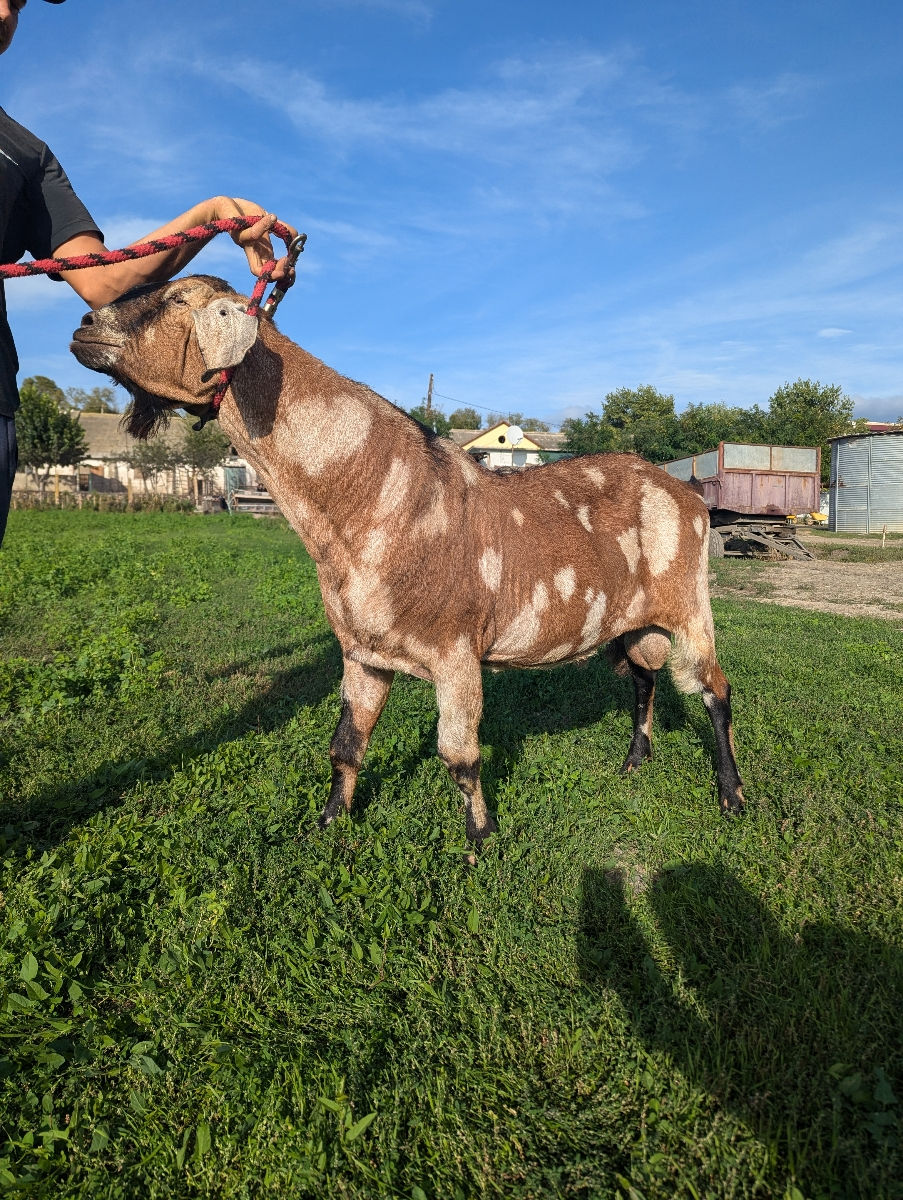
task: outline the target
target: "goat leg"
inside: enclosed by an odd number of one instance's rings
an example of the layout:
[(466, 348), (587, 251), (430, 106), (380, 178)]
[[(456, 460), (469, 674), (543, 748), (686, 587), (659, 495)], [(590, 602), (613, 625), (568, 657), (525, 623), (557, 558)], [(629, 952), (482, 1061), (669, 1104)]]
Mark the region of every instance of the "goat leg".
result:
[(330, 746), (332, 777), (330, 795), (318, 822), (320, 829), (325, 828), (343, 811), (350, 811), (358, 774), (371, 734), (385, 705), (395, 673), (370, 667), (345, 658), (341, 693), (342, 699), (341, 715)]
[(487, 811), (480, 781), (480, 757), (478, 731), (483, 699), (481, 670), (477, 656), (458, 658), (453, 674), (436, 678), (436, 690), (439, 709), (438, 746), (439, 754), (464, 798), (466, 813), (466, 837), (477, 849), (486, 837), (497, 831), (497, 824)]
[(621, 774), (625, 775), (640, 767), (644, 761), (652, 758), (651, 735), (653, 705), (657, 673), (627, 660), (634, 686), (635, 698), (633, 714), (633, 733), (628, 753), (621, 768)]
[(720, 669), (716, 665), (708, 685), (703, 687), (702, 698), (712, 723), (716, 746), (716, 769), (720, 808), (725, 815), (741, 813), (745, 805), (741, 779), (736, 762), (732, 724), (732, 713), (730, 700), (731, 688)]

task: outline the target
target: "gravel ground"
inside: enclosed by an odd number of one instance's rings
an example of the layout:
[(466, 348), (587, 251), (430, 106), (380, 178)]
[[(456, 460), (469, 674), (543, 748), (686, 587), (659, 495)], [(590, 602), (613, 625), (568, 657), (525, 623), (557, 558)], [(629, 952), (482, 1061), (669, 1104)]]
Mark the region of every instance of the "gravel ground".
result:
[[(712, 596), (743, 596), (767, 602), (850, 616), (874, 617), (903, 623), (903, 561), (867, 563), (847, 562), (830, 556), (842, 551), (845, 546), (867, 546), (876, 550), (880, 548), (880, 538), (820, 535), (801, 530), (800, 535), (805, 544), (821, 557), (811, 560), (763, 560), (741, 559), (725, 560), (719, 573), (720, 582), (712, 581)], [(902, 540), (898, 537), (887, 541), (888, 548), (900, 548)]]

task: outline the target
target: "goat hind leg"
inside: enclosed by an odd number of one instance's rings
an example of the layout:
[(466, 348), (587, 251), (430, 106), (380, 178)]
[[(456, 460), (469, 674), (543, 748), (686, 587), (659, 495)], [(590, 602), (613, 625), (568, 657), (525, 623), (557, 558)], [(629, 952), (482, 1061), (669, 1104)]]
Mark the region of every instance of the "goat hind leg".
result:
[(644, 761), (652, 758), (651, 734), (653, 705), (657, 673), (630, 662), (629, 669), (634, 686), (633, 732), (627, 755), (619, 773), (625, 775), (640, 767)]
[(629, 671), (634, 685), (633, 733), (627, 756), (621, 768), (621, 774), (627, 774), (641, 766), (644, 761), (652, 757), (651, 734), (654, 697), (657, 674), (667, 659), (670, 649), (670, 636), (666, 631), (654, 625), (625, 635), (612, 650), (616, 670)]
[(480, 781), (480, 759), (478, 728), (482, 710), (482, 681), (479, 660), (474, 656), (462, 656), (447, 676), (436, 679), (436, 690), (439, 709), (438, 738), (439, 754), (466, 802), (466, 838), (478, 847), (486, 837), (497, 831), (497, 824), (487, 811)]
[(732, 723), (732, 712), (730, 700), (731, 687), (716, 661), (703, 675), (702, 698), (712, 723), (716, 746), (716, 770), (720, 808), (725, 815), (741, 813), (745, 805), (741, 779), (736, 761)]
[(341, 693), (342, 699), (341, 715), (330, 745), (330, 757), (332, 764), (332, 777), (330, 795), (318, 822), (321, 829), (326, 827), (343, 811), (350, 811), (354, 791), (361, 764), (372, 732), (384, 707), (395, 673), (366, 666), (345, 658)]

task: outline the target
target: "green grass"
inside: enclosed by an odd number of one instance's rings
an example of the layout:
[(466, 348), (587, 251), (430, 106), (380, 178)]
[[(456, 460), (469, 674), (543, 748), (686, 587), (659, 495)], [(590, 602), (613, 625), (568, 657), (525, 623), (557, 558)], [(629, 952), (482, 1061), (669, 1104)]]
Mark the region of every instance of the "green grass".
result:
[(870, 546), (848, 545), (836, 545), (828, 553), (822, 552), (819, 557), (858, 563), (875, 563), (898, 562), (903, 561), (903, 548), (899, 545), (887, 545), (883, 550), (880, 545)]
[(484, 780), (501, 828), (473, 870), (464, 866), (462, 806), (435, 753), (435, 704), (430, 686), (399, 677), (366, 759), (354, 814), (320, 834), (313, 823), (328, 788), (327, 746), (338, 714), (339, 654), (323, 616), (312, 566), (286, 526), (247, 518), (14, 512), (0, 560), (0, 850), (0, 1187), (39, 1197), (653, 1197), (901, 1197), (903, 816), (903, 629), (728, 599), (715, 602), (721, 660), (733, 684), (738, 755), (751, 803), (741, 820), (722, 820), (714, 800), (711, 733), (700, 702), (659, 686), (655, 760), (626, 780), (616, 774), (629, 740), (629, 690), (598, 658), (580, 669), (486, 676)]

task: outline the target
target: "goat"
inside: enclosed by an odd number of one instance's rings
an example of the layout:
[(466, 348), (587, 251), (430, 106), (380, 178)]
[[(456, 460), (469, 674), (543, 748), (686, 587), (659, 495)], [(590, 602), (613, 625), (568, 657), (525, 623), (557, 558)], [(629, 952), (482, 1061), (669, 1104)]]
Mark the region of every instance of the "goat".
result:
[(196, 276), (144, 287), (84, 317), (70, 347), (81, 364), (109, 375), (133, 395), (123, 423), (134, 436), (146, 437), (178, 407), (203, 416), (220, 370), (240, 363), (218, 413), (223, 430), (260, 476), (316, 563), (326, 614), (342, 648), (341, 716), (330, 745), (333, 781), (319, 824), (324, 827), (350, 806), (363, 757), (398, 670), (434, 682), (438, 704), (438, 751), (465, 801), (467, 838), (476, 845), (497, 828), (481, 794), (478, 731), (483, 701), (481, 668), (531, 668), (581, 660), (608, 642), (616, 671), (632, 676), (635, 692), (632, 739), (621, 772), (630, 772), (651, 756), (651, 721), (657, 672), (669, 661), (675, 683), (682, 692), (701, 692), (714, 729), (719, 803), (725, 813), (739, 812), (745, 802), (733, 746), (730, 687), (716, 659), (708, 586), (708, 513), (694, 490), (633, 454), (603, 454), (570, 459), (510, 474), (490, 473), (448, 440), (436, 436), (369, 388), (345, 378), (279, 333), (271, 322), (246, 316), (246, 299), (215, 277)]

